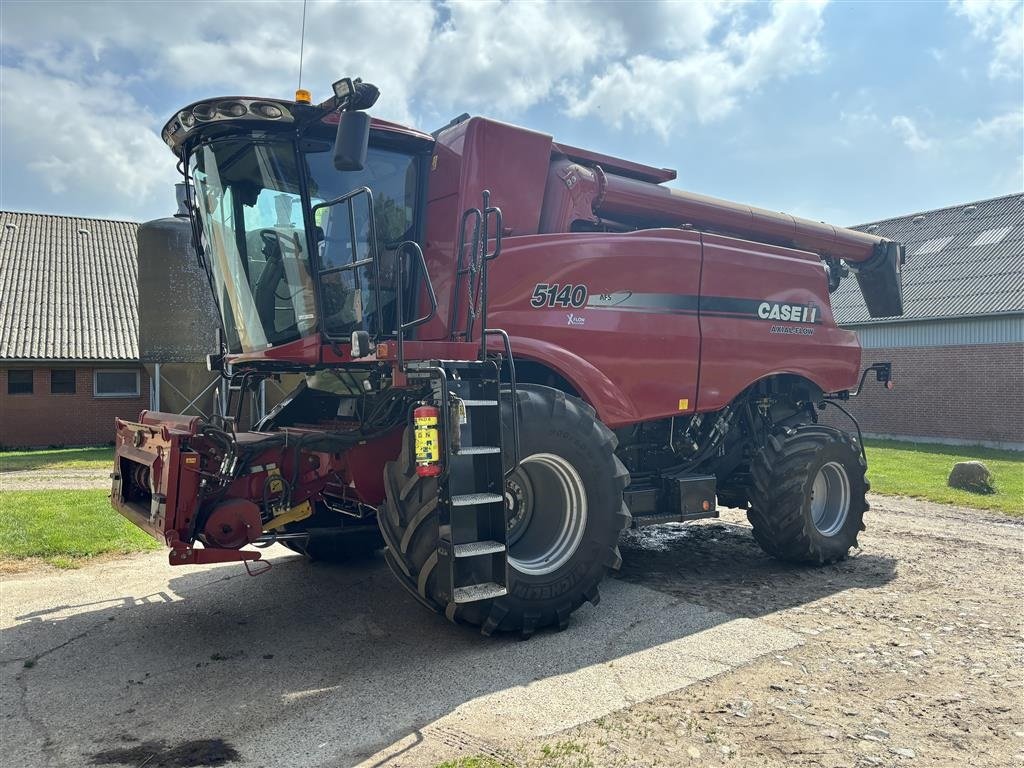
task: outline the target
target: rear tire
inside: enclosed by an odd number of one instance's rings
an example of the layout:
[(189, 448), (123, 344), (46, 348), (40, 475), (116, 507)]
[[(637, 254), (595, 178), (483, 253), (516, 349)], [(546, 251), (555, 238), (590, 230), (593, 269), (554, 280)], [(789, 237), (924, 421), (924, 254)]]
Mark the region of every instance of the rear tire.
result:
[[(598, 584), (609, 571), (619, 569), (621, 559), (617, 544), (620, 531), (629, 525), (631, 518), (622, 498), (629, 474), (615, 455), (616, 439), (586, 404), (557, 390), (532, 384), (517, 387), (521, 458), (525, 461), (506, 484), (507, 504), (526, 505), (514, 512), (509, 535), (509, 594), (496, 599), (464, 604), (445, 604), (438, 594), (436, 573), (438, 529), (437, 510), (438, 483), (434, 478), (417, 477), (406, 439), (399, 459), (385, 466), (387, 499), (377, 520), (388, 546), (385, 556), (399, 580), (420, 602), (453, 620), (479, 626), (485, 636), (497, 631), (517, 631), (526, 636), (545, 626), (567, 627), (569, 616), (586, 601), (599, 602)], [(507, 466), (511, 461), (511, 398), (507, 392), (502, 397), (502, 416)], [(544, 536), (551, 538), (546, 557)]]
[(851, 547), (856, 547), (858, 534), (864, 528), (863, 517), (869, 506), (865, 497), (869, 484), (865, 477), (866, 463), (857, 442), (845, 432), (821, 425), (804, 425), (783, 429), (770, 437), (767, 445), (751, 464), (753, 486), (750, 493), (751, 505), (748, 515), (756, 541), (768, 554), (786, 561), (815, 564), (827, 564), (845, 559)]

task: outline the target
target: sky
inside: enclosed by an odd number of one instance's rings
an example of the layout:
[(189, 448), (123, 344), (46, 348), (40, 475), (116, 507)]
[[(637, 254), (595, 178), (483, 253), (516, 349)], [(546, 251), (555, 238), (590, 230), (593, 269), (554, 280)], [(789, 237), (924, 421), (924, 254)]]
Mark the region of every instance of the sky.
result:
[[(769, 3), (595, 2), (335, 2), (308, 0), (302, 83), (319, 102), (341, 76), (359, 76), (382, 89), (374, 115), (431, 131), (461, 112), (490, 116), (552, 134), (556, 140), (678, 171), (677, 187), (846, 226), (1021, 191), (1024, 187), (1024, 2), (777, 2)], [(59, 2), (3, 0), (0, 4), (0, 209), (136, 220), (158, 218), (174, 212), (175, 159), (159, 138), (160, 128), (179, 107), (218, 94), (291, 98), (298, 84), (302, 2)]]

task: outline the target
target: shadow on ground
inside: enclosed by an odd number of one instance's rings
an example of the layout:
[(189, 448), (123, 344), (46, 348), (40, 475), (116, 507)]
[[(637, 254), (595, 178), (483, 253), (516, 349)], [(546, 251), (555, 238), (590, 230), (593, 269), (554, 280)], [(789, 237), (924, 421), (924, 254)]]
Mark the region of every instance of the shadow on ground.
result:
[(896, 563), (891, 557), (856, 550), (848, 560), (824, 567), (811, 567), (784, 563), (765, 554), (754, 540), (749, 526), (723, 522), (708, 522), (694, 525), (670, 524), (628, 531), (622, 536), (621, 549), (624, 562), (617, 578), (661, 591), (711, 609), (751, 618), (802, 605), (853, 588), (871, 589), (886, 584), (894, 578)]
[[(541, 697), (552, 697), (550, 712), (570, 713), (564, 727), (590, 719), (593, 707), (622, 699), (623, 707), (674, 674), (684, 683), (724, 671), (742, 653), (756, 654), (767, 625), (746, 624), (742, 639), (735, 630), (714, 633), (738, 616), (753, 618), (847, 589), (878, 587), (893, 579), (893, 561), (868, 555), (815, 571), (781, 565), (761, 554), (746, 528), (715, 524), (688, 527), (665, 526), (627, 534), (623, 544), (624, 567), (620, 578), (606, 583), (601, 606), (581, 608), (565, 633), (544, 632), (525, 642), (509, 637), (487, 638), (429, 613), (399, 588), (380, 558), (342, 566), (310, 564), (298, 556), (278, 555), (270, 574), (251, 579), (236, 565), (193, 571), (172, 569), (155, 556), (52, 578), (54, 592), (15, 615), (15, 626), (0, 632), (6, 752), (15, 765), (73, 765), (116, 761), (119, 749), (137, 759), (148, 743), (147, 767), (226, 764), (226, 760), (176, 764), (169, 756), (197, 739), (220, 743), (242, 755), (230, 764), (277, 766), (349, 766), (449, 715), (483, 700), (496, 719), (494, 727), (515, 730), (517, 718), (548, 717)], [(652, 663), (640, 651), (673, 648), (686, 637), (695, 640), (683, 659), (664, 652)], [(492, 693), (530, 689), (526, 709), (501, 712), (501, 706), (520, 707), (516, 697), (498, 701)], [(17, 589), (5, 589), (5, 600), (20, 600)]]

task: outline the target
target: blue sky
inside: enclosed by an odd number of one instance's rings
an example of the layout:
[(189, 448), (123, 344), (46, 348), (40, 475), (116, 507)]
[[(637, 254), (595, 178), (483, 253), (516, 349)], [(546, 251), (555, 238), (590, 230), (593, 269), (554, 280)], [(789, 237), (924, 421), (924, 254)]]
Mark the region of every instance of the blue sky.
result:
[[(310, 0), (308, 7), (304, 84), (319, 99), (328, 96), (331, 82), (344, 74), (360, 75), (383, 90), (374, 114), (432, 130), (460, 112), (491, 115), (550, 133), (562, 141), (679, 171), (678, 187), (846, 225), (1024, 190), (1022, 2), (677, 3), (350, 3)], [(0, 6), (0, 203), (3, 209), (146, 220), (173, 211), (174, 160), (159, 138), (160, 127), (178, 106), (213, 95), (246, 93), (290, 98), (297, 79), (301, 2), (73, 3), (4, 1)]]

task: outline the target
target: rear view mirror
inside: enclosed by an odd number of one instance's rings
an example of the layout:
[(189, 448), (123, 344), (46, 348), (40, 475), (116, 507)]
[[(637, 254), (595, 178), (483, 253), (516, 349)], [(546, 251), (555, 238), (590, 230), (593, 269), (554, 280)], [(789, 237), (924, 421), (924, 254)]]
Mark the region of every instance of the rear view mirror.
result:
[(362, 170), (366, 162), (370, 125), (370, 118), (367, 113), (358, 111), (342, 111), (339, 116), (333, 159), (335, 168), (340, 171), (357, 171)]

